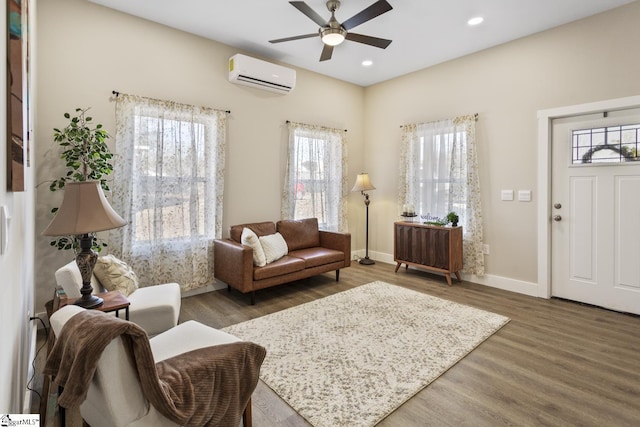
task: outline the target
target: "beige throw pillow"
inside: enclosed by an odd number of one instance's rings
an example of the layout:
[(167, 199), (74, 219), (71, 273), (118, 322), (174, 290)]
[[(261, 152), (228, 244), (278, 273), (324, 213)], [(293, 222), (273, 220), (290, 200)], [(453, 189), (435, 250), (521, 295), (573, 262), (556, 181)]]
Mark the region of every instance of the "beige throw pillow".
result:
[(98, 257), (93, 273), (108, 291), (112, 291), (116, 290), (120, 291), (123, 295), (128, 296), (138, 288), (138, 279), (134, 271), (125, 263), (112, 255)]
[(283, 236), (277, 232), (274, 234), (260, 237), (259, 239), (264, 251), (267, 265), (268, 264), (277, 260), (285, 256), (288, 252), (288, 248)]
[(253, 257), (254, 265), (261, 267), (266, 265), (266, 260), (264, 251), (259, 239), (257, 235), (250, 229), (245, 227), (242, 232), (241, 237), (241, 243), (252, 248), (253, 250)]

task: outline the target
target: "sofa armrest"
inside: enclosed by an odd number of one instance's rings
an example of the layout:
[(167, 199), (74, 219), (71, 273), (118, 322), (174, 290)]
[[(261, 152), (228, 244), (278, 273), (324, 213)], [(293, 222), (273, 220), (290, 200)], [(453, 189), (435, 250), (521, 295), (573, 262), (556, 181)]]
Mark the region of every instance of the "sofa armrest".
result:
[(214, 277), (224, 282), (234, 288), (244, 293), (253, 291), (253, 250), (249, 247), (228, 239), (214, 239)]
[(320, 230), (320, 246), (326, 248), (344, 252), (344, 267), (349, 267), (351, 263), (351, 237), (350, 233), (345, 233), (328, 231)]

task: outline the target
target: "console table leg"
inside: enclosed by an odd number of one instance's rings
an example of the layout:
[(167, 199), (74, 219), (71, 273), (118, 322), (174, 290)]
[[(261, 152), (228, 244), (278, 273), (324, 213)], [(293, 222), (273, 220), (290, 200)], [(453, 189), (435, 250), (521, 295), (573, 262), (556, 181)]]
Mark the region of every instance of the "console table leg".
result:
[(445, 275), (447, 282), (448, 286), (452, 286), (451, 275), (450, 273), (445, 273)]
[(461, 282), (461, 277), (458, 271), (457, 272), (456, 270), (455, 275), (459, 282), (460, 280)]
[(398, 262), (397, 263), (395, 270), (395, 273), (397, 273), (397, 272), (400, 267), (402, 263)]

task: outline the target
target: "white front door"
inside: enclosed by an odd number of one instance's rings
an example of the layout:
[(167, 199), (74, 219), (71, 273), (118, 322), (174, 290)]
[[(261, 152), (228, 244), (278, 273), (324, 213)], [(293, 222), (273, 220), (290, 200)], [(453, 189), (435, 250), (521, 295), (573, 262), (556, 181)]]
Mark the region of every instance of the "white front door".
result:
[[(551, 195), (552, 207), (551, 246), (552, 254), (551, 295), (624, 312), (640, 314), (640, 141), (640, 109), (628, 109), (619, 111), (554, 119), (552, 125), (552, 184)], [(623, 161), (637, 154), (638, 161)], [(619, 125), (637, 125), (625, 127)]]

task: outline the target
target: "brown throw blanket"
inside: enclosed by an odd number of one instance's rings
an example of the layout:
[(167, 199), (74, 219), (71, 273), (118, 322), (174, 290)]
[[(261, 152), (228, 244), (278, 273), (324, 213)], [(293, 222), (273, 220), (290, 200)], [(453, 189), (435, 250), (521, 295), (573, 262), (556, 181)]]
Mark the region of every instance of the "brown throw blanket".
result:
[(86, 310), (70, 318), (63, 328), (47, 360), (44, 370), (44, 375), (55, 375), (55, 384), (65, 388), (57, 400), (64, 408), (78, 407), (85, 399), (99, 359), (104, 349), (114, 338), (121, 336), (136, 366), (145, 396), (158, 411), (174, 422), (186, 426), (237, 426), (248, 401), (257, 384), (260, 368), (267, 351), (260, 345), (249, 342), (239, 342), (198, 349), (155, 364), (146, 332), (135, 324), (95, 310)]

